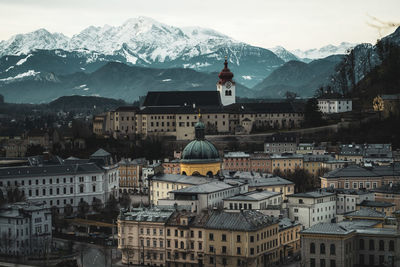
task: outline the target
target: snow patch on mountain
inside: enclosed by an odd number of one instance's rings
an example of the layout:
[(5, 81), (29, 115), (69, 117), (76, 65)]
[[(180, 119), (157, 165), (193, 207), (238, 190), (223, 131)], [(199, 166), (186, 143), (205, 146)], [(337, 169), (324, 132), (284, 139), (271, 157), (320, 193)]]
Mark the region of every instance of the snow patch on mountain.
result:
[(324, 46), (318, 49), (316, 48), (311, 49), (307, 50), (300, 50), (298, 49), (291, 51), (293, 54), (299, 58), (314, 59), (324, 58), (331, 55), (342, 54), (348, 54), (349, 50), (350, 50), (356, 46), (358, 44), (354, 44), (346, 42), (342, 42), (337, 46), (331, 45)]
[(24, 58), (19, 60), (16, 64), (18, 66), (24, 64), (27, 60), (28, 58), (32, 56), (32, 54), (30, 54)]
[(41, 72), (37, 72), (33, 70), (28, 70), (27, 72), (21, 73), (13, 77), (9, 77), (1, 79), (0, 80), (2, 82), (8, 82), (13, 81), (19, 79), (25, 78), (31, 76), (35, 76), (39, 74)]

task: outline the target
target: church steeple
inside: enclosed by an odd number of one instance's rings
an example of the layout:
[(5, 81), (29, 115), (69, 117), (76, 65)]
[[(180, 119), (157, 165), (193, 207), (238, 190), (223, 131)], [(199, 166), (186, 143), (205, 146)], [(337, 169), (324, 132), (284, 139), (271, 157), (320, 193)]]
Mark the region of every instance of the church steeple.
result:
[(220, 92), (221, 102), (224, 106), (232, 104), (236, 102), (235, 99), (235, 83), (232, 79), (234, 75), (233, 74), (228, 67), (228, 62), (227, 57), (225, 57), (224, 66), (224, 67), (217, 77), (219, 77), (219, 81), (217, 83), (217, 91), (219, 91)]

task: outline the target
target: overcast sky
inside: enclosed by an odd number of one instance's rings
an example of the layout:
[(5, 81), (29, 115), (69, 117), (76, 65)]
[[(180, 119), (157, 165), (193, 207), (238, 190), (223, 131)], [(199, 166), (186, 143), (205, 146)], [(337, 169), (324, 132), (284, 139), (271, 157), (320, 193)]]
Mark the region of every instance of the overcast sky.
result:
[[(150, 17), (161, 22), (175, 26), (200, 26), (214, 29), (241, 41), (266, 48), (281, 45), (289, 49), (305, 49), (319, 47), (329, 44), (336, 45), (343, 41), (354, 43), (366, 42), (375, 43), (380, 36), (378, 30), (368, 25), (372, 23), (378, 24), (371, 16), (376, 17), (383, 21), (392, 22), (400, 22), (400, 0), (310, 0), (306, 1), (288, 0), (173, 0), (0, 0), (0, 40), (5, 40), (18, 33), (26, 33), (43, 27), (52, 32), (61, 32), (70, 37), (91, 25), (100, 26), (107, 24), (116, 26), (133, 17), (144, 16)], [(382, 30), (382, 36), (392, 32), (395, 28)]]

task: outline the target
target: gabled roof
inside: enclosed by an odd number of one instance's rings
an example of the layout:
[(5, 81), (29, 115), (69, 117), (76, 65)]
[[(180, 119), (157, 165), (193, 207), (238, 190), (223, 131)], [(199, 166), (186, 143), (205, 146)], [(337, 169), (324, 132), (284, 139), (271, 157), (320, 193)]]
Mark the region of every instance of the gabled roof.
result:
[(111, 155), (110, 153), (101, 148), (99, 149), (90, 156), (92, 157), (106, 157)]
[(197, 106), (221, 106), (221, 101), (219, 92), (215, 90), (216, 91), (169, 91), (165, 92), (159, 91), (154, 91), (148, 92), (146, 97), (142, 106), (146, 107), (157, 106), (191, 106), (194, 104)]
[(258, 201), (263, 200), (276, 196), (281, 195), (281, 193), (277, 192), (268, 191), (264, 190), (265, 191), (252, 191), (242, 194), (236, 195), (225, 199), (223, 200), (232, 201), (230, 200), (237, 201), (243, 200), (248, 201)]
[(395, 204), (387, 202), (381, 201), (376, 201), (364, 200), (359, 204), (357, 204), (357, 206), (372, 207), (379, 207), (383, 208), (395, 206)]
[(320, 223), (315, 225), (314, 225), (309, 228), (305, 230), (301, 231), (301, 233), (308, 234), (318, 234), (337, 235), (347, 235), (355, 232), (356, 231), (352, 229), (348, 229), (336, 223)]
[(220, 211), (214, 211), (210, 216), (208, 220), (205, 225), (205, 228), (214, 229), (224, 230), (241, 231), (255, 231), (264, 227), (278, 223), (278, 219), (265, 215), (260, 212), (252, 210), (245, 211), (241, 211), (240, 213), (235, 213)]
[(345, 214), (345, 217), (355, 217), (372, 218), (385, 218), (385, 213), (384, 213), (367, 208), (362, 209), (358, 210)]
[(375, 177), (380, 176), (365, 168), (355, 165), (350, 165), (343, 168), (339, 168), (331, 171), (327, 173), (322, 176), (324, 178), (338, 178), (343, 177), (347, 178), (358, 177)]
[(333, 195), (337, 195), (336, 194), (335, 192), (329, 192), (321, 190), (317, 190), (319, 191), (315, 191), (309, 192), (299, 193), (288, 195), (286, 196), (289, 197), (294, 197), (311, 198), (316, 198), (329, 196)]
[(180, 189), (172, 191), (175, 194), (205, 194), (212, 193), (229, 189), (236, 187), (241, 184), (239, 183), (234, 184), (232, 183), (227, 183), (220, 181), (212, 181), (212, 182), (195, 185)]

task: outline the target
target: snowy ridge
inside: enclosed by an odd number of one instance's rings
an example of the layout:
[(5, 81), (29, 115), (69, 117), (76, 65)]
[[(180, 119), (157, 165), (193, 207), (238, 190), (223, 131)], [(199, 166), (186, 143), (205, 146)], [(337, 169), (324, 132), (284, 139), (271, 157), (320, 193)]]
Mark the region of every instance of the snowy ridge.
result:
[(342, 42), (337, 46), (331, 45), (324, 46), (318, 49), (317, 48), (306, 50), (301, 50), (297, 49), (292, 51), (291, 52), (299, 58), (314, 59), (324, 58), (331, 55), (342, 54), (348, 54), (349, 49), (350, 50), (358, 44), (354, 44), (346, 42)]

